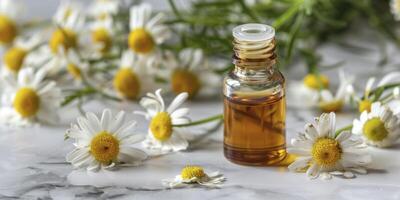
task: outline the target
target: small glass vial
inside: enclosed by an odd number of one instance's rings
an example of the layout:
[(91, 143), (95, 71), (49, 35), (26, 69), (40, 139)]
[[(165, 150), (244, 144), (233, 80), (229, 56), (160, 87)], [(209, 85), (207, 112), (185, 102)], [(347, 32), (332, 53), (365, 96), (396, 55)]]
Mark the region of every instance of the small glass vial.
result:
[(246, 165), (273, 165), (284, 159), (286, 155), (285, 126), (285, 111), (286, 107), (284, 85), (285, 81), (283, 76), (275, 66), (277, 58), (275, 51), (275, 31), (271, 26), (260, 24), (245, 24), (235, 27), (233, 30), (234, 42), (233, 40), (234, 49), (233, 62), (235, 65), (234, 69), (230, 72), (224, 80), (224, 154), (227, 159), (234, 163)]

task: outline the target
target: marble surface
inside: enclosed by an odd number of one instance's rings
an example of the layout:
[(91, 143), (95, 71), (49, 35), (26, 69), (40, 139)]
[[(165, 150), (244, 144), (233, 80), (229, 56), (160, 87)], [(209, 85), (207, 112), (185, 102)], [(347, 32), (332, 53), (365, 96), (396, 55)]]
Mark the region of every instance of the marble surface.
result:
[[(354, 179), (313, 180), (309, 180), (304, 174), (300, 174), (288, 172), (285, 166), (267, 167), (249, 167), (232, 164), (224, 158), (222, 150), (222, 128), (216, 123), (201, 127), (197, 127), (190, 130), (194, 136), (191, 147), (186, 151), (162, 156), (152, 157), (140, 166), (131, 168), (123, 168), (117, 171), (101, 171), (97, 173), (89, 173), (79, 170), (73, 171), (72, 166), (65, 162), (65, 154), (72, 149), (71, 141), (64, 141), (64, 133), (69, 123), (73, 121), (79, 113), (73, 109), (64, 109), (63, 114), (63, 124), (58, 127), (35, 127), (27, 129), (19, 129), (4, 127), (0, 128), (0, 199), (140, 199), (288, 199), (358, 199), (362, 200), (375, 199), (400, 199), (400, 145), (390, 149), (370, 149), (374, 160), (367, 175), (361, 175)], [(227, 180), (221, 189), (190, 188), (180, 189), (166, 189), (161, 183), (162, 179), (175, 177), (186, 164), (194, 164), (203, 166), (209, 171), (220, 171), (226, 176)], [(289, 107), (287, 121), (287, 140), (303, 129), (304, 121), (311, 121), (318, 113), (310, 111), (294, 109)], [(214, 101), (210, 102), (193, 102), (187, 104), (191, 109), (193, 119), (197, 119), (222, 112), (221, 103)], [(103, 107), (115, 107), (115, 109), (133, 110), (140, 109), (137, 105), (131, 104), (116, 106), (99, 103), (91, 103), (86, 109), (98, 112)], [(353, 114), (343, 113), (338, 116), (338, 126), (343, 126), (351, 121)], [(139, 132), (145, 132), (147, 123), (138, 116), (130, 115), (139, 121)]]
[[(371, 199), (392, 200), (400, 199), (400, 145), (387, 149), (369, 148), (373, 158), (368, 175), (359, 175), (356, 179), (309, 180), (304, 174), (290, 173), (285, 166), (267, 167), (249, 167), (232, 164), (224, 158), (222, 148), (223, 129), (216, 124), (192, 128), (188, 130), (194, 135), (192, 144), (187, 151), (151, 158), (138, 167), (124, 168), (117, 171), (102, 171), (98, 173), (88, 173), (84, 171), (74, 171), (71, 165), (65, 162), (65, 156), (72, 148), (71, 141), (64, 141), (64, 132), (79, 114), (75, 108), (64, 108), (61, 112), (63, 123), (56, 127), (45, 126), (20, 129), (0, 126), (0, 199), (138, 199), (142, 200), (151, 199), (265, 199), (332, 199), (337, 200), (354, 199), (367, 200)], [(388, 64), (383, 68), (374, 67), (381, 54), (377, 42), (369, 39), (377, 37), (371, 33), (367, 33), (362, 37), (354, 37), (350, 31), (347, 44), (356, 44), (362, 47), (363, 51), (332, 44), (322, 46), (320, 50), (326, 64), (332, 64), (343, 60), (346, 72), (357, 75), (357, 84), (361, 89), (370, 75), (379, 76), (391, 71), (400, 69), (399, 49), (388, 42), (386, 49), (390, 59)], [(189, 188), (170, 190), (161, 185), (161, 179), (172, 178), (179, 173), (181, 168), (189, 164), (201, 165), (208, 171), (221, 171), (227, 179), (221, 189)], [(304, 128), (304, 124), (313, 120), (318, 112), (294, 108), (289, 106), (287, 116), (287, 141)], [(223, 112), (220, 100), (193, 101), (186, 105), (191, 108), (191, 119), (198, 119)], [(122, 109), (130, 111), (141, 108), (134, 104), (114, 105), (95, 102), (86, 106), (87, 110), (100, 113), (101, 108), (112, 107), (114, 111)], [(290, 82), (301, 77), (306, 72), (301, 62), (294, 61), (294, 66), (286, 74)], [(355, 115), (349, 112), (338, 114), (338, 128), (350, 124)], [(138, 131), (145, 134), (147, 124), (141, 116), (129, 116), (137, 119), (139, 123)], [(330, 76), (336, 76), (336, 70), (326, 71)]]

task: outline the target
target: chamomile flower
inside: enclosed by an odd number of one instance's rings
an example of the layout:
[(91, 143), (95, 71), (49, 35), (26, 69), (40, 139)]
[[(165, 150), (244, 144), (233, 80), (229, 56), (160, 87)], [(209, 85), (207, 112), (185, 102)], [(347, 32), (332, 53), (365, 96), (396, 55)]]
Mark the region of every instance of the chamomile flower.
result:
[(95, 0), (91, 6), (90, 5), (89, 13), (92, 17), (98, 20), (103, 20), (112, 16), (118, 13), (120, 5), (118, 0)]
[(198, 49), (186, 48), (179, 53), (179, 59), (176, 59), (173, 53), (169, 52), (166, 52), (166, 59), (164, 64), (167, 66), (166, 71), (160, 70), (161, 74), (158, 75), (166, 79), (166, 80), (170, 80), (170, 86), (172, 91), (176, 94), (184, 92), (188, 93), (189, 98), (193, 98), (199, 93), (207, 94), (211, 94), (220, 83), (221, 81), (219, 77), (214, 73), (212, 71), (208, 66), (202, 50)]
[(51, 81), (45, 81), (44, 78), (46, 74), (46, 70), (39, 70), (36, 74), (32, 68), (24, 68), (19, 72), (17, 79), (13, 76), (5, 76), (5, 82), (7, 85), (6, 91), (3, 95), (3, 102), (6, 106), (1, 110), (2, 120), (5, 123), (15, 125), (27, 125), (36, 122), (54, 123), (57, 121), (58, 117), (57, 111), (60, 106), (62, 98), (61, 90), (57, 87), (55, 82)]
[(82, 11), (82, 5), (79, 3), (75, 1), (69, 0), (64, 0), (62, 1), (61, 1), (58, 7), (56, 12), (53, 17), (53, 22), (57, 24), (60, 24), (65, 23), (68, 19), (70, 17), (73, 15)]
[[(369, 78), (366, 85), (362, 99), (355, 96), (353, 97), (354, 99), (358, 104), (359, 112), (361, 113), (364, 111), (368, 111), (369, 113), (371, 109), (371, 105), (375, 102), (381, 101), (381, 99), (377, 99), (377, 97), (373, 94), (371, 94), (371, 92), (381, 86), (393, 83), (397, 83), (400, 77), (400, 72), (390, 72), (385, 75), (376, 85), (375, 83), (377, 78), (373, 77)], [(390, 101), (393, 97), (393, 96), (388, 99), (385, 99), (385, 101)]]
[(348, 102), (353, 93), (354, 90), (352, 84), (354, 80), (354, 77), (350, 76), (346, 76), (343, 70), (340, 70), (339, 73), (340, 84), (335, 95), (335, 96), (328, 90), (326, 89), (322, 90), (320, 96), (319, 104), (319, 108), (324, 112), (337, 112), (341, 110), (346, 102)]
[(160, 55), (158, 45), (162, 44), (164, 41), (170, 37), (170, 32), (168, 27), (162, 23), (165, 19), (164, 13), (159, 13), (152, 17), (152, 7), (148, 4), (143, 4), (131, 7), (130, 12), (130, 32), (128, 38), (128, 43), (130, 50), (141, 57), (149, 67), (153, 66), (156, 61), (160, 59)]
[(66, 160), (72, 164), (76, 168), (85, 168), (90, 171), (97, 171), (102, 168), (105, 169), (112, 169), (117, 166), (134, 166), (139, 164), (147, 158), (147, 154), (139, 149), (132, 147), (133, 144), (140, 142), (143, 138), (141, 135), (135, 133), (134, 129), (137, 122), (133, 121), (125, 123), (125, 113), (122, 111), (114, 116), (109, 109), (105, 109), (100, 119), (94, 114), (90, 112), (86, 113), (86, 117), (77, 117), (77, 124), (72, 124), (71, 128), (67, 131), (66, 136), (69, 138), (75, 139), (75, 149), (66, 156)]
[(139, 104), (147, 110), (147, 112), (143, 112), (137, 111), (135, 113), (145, 116), (146, 118), (150, 120), (150, 126), (149, 124), (148, 134), (143, 144), (147, 148), (152, 149), (159, 150), (163, 153), (173, 151), (173, 152), (177, 151), (184, 150), (188, 147), (188, 141), (181, 134), (178, 128), (173, 126), (189, 123), (190, 119), (186, 116), (190, 110), (187, 108), (179, 108), (184, 102), (188, 97), (188, 93), (182, 93), (176, 96), (169, 106), (166, 109), (164, 101), (161, 95), (161, 89), (159, 89), (154, 93), (148, 93), (147, 96), (142, 98)]
[(176, 176), (174, 180), (163, 180), (162, 182), (166, 187), (173, 188), (177, 188), (181, 187), (190, 186), (189, 187), (197, 185), (214, 188), (217, 187), (221, 187), (223, 182), (227, 179), (221, 174), (217, 171), (209, 174), (205, 173), (203, 168), (199, 166), (187, 166), (182, 169), (181, 174)]
[(288, 98), (291, 100), (287, 102), (295, 107), (304, 108), (309, 108), (313, 107), (317, 105), (320, 97), (320, 90), (329, 88), (329, 80), (327, 76), (320, 74), (307, 74), (303, 79), (301, 83), (297, 81), (290, 84), (288, 88)]
[(400, 120), (397, 115), (396, 117), (387, 105), (382, 105), (379, 101), (372, 104), (370, 112), (364, 111), (362, 112), (359, 120), (355, 119), (353, 122), (353, 126), (352, 133), (362, 135), (364, 140), (367, 144), (379, 147), (388, 147), (394, 144), (400, 137)]
[(54, 30), (50, 38), (49, 42), (49, 46), (54, 55), (60, 52), (61, 47), (64, 51), (66, 51), (71, 48), (73, 48), (78, 49), (80, 41), (83, 38), (78, 37), (80, 36), (80, 32), (84, 26), (85, 22), (84, 16), (79, 12), (72, 12), (65, 21), (59, 22), (57, 23), (58, 27)]
[(1, 72), (8, 74), (9, 73), (13, 74), (17, 74), (23, 65), (25, 67), (25, 63), (28, 53), (42, 41), (42, 39), (41, 35), (37, 34), (27, 39), (23, 38), (17, 38), (15, 41), (13, 46), (7, 50), (6, 51), (3, 56), (3, 69), (5, 69)]
[(114, 90), (122, 97), (130, 100), (134, 100), (138, 97), (141, 92), (143, 86), (146, 87), (146, 83), (143, 83), (145, 78), (143, 78), (143, 64), (136, 55), (129, 51), (125, 51), (122, 56), (119, 70), (118, 70), (114, 76), (113, 81)]
[(18, 34), (20, 22), (21, 8), (22, 8), (18, 1), (14, 0), (4, 0), (0, 1), (0, 44), (11, 44)]
[(81, 31), (84, 25), (84, 19), (79, 13), (75, 12), (70, 15), (65, 23), (58, 24), (58, 26), (53, 32), (47, 45), (41, 46), (36, 52), (32, 53), (32, 57), (37, 58), (33, 60), (32, 59), (31, 64), (35, 66), (43, 66), (48, 72), (49, 76), (57, 75), (61, 70), (66, 69), (63, 67), (67, 64), (66, 57), (69, 50), (74, 50), (78, 53), (80, 53), (82, 41), (83, 39), (80, 31)]
[(393, 14), (396, 20), (400, 20), (400, 0), (391, 0), (390, 5), (392, 14)]
[(102, 54), (109, 52), (112, 46), (113, 39), (114, 35), (114, 31), (112, 18), (107, 18), (103, 20), (96, 20), (91, 26), (91, 40), (95, 47), (95, 52)]
[(306, 124), (305, 129), (305, 133), (300, 133), (297, 138), (291, 140), (292, 148), (288, 148), (288, 152), (299, 156), (295, 162), (294, 162), (288, 167), (290, 171), (299, 172), (305, 172), (311, 178), (316, 178), (320, 176), (323, 178), (330, 178), (334, 175), (339, 175), (348, 178), (354, 177), (353, 172), (362, 173), (366, 173), (365, 165), (369, 163), (371, 159), (369, 155), (363, 150), (362, 141), (360, 138), (354, 138), (350, 132), (346, 131), (341, 132), (336, 137), (335, 128), (336, 121), (334, 113), (323, 113), (320, 117), (316, 119), (316, 124)]

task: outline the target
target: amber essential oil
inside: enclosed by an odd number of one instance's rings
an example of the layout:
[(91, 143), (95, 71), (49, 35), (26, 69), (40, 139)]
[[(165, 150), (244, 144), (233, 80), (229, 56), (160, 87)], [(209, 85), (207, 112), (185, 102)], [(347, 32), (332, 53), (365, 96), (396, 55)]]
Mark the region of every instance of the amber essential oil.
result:
[(233, 31), (234, 39), (234, 49), (235, 53), (233, 57), (235, 67), (224, 80), (224, 154), (226, 158), (232, 162), (245, 165), (273, 165), (284, 159), (286, 155), (285, 134), (285, 108), (286, 110), (284, 87), (284, 78), (280, 72), (275, 68), (276, 61), (275, 48), (274, 29), (270, 26), (259, 24), (246, 24), (236, 27)]

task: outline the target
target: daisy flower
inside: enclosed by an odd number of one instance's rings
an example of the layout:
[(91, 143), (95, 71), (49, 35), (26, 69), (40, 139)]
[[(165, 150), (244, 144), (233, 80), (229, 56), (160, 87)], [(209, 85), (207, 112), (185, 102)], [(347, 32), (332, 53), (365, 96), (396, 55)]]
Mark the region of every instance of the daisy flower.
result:
[(0, 43), (3, 44), (11, 44), (18, 34), (20, 22), (20, 17), (22, 8), (21, 5), (17, 3), (19, 1), (13, 0), (1, 0), (0, 3)]
[(75, 149), (66, 156), (66, 160), (72, 164), (76, 168), (85, 168), (90, 171), (97, 171), (101, 168), (106, 169), (112, 169), (117, 166), (134, 166), (139, 164), (147, 158), (147, 154), (139, 149), (132, 147), (132, 145), (139, 142), (143, 139), (141, 135), (134, 133), (135, 121), (125, 123), (125, 113), (122, 111), (114, 116), (109, 109), (105, 109), (100, 119), (94, 114), (90, 112), (86, 113), (86, 117), (77, 117), (77, 124), (72, 124), (71, 128), (66, 133), (66, 137), (75, 139)]
[(159, 89), (154, 93), (148, 93), (147, 96), (142, 98), (140, 105), (145, 108), (148, 112), (144, 112), (136, 111), (135, 113), (145, 116), (146, 118), (150, 120), (150, 123), (147, 136), (143, 143), (146, 148), (160, 150), (164, 153), (165, 152), (185, 150), (188, 146), (188, 142), (180, 133), (178, 128), (173, 126), (189, 123), (190, 119), (186, 116), (190, 110), (187, 108), (179, 108), (184, 102), (187, 99), (188, 95), (187, 93), (182, 93), (176, 96), (169, 106), (166, 109), (164, 101), (161, 95), (161, 89)]
[(181, 174), (176, 176), (174, 180), (164, 180), (162, 181), (163, 185), (164, 185), (170, 188), (176, 188), (188, 186), (193, 186), (197, 184), (202, 186), (214, 188), (217, 187), (221, 187), (222, 184), (226, 179), (223, 175), (218, 172), (217, 171), (209, 174), (205, 173), (203, 168), (199, 166), (187, 166), (182, 169)]
[(119, 1), (117, 0), (95, 0), (93, 4), (90, 7), (89, 11), (89, 15), (98, 20), (102, 20), (110, 17), (117, 14), (119, 10)]
[(23, 38), (17, 38), (14, 43), (14, 45), (5, 52), (3, 56), (3, 66), (4, 71), (1, 72), (7, 73), (16, 74), (18, 73), (22, 66), (25, 66), (25, 62), (28, 54), (33, 48), (37, 47), (42, 40), (42, 39), (41, 35), (37, 34), (27, 39)]
[[(371, 108), (371, 106), (374, 102), (381, 101), (381, 99), (379, 99), (374, 95), (376, 94), (371, 94), (372, 91), (377, 88), (385, 85), (393, 83), (397, 83), (400, 77), (400, 72), (389, 72), (391, 73), (387, 73), (375, 86), (376, 78), (372, 77), (368, 79), (364, 92), (363, 97), (362, 99), (357, 97), (358, 96), (353, 96), (354, 100), (358, 103), (359, 112), (362, 113), (363, 111), (367, 111), (370, 112)], [(389, 97), (391, 98), (385, 99), (385, 103), (393, 98), (393, 96)]]
[(49, 42), (49, 46), (52, 52), (55, 54), (59, 52), (61, 48), (65, 51), (71, 48), (78, 48), (79, 44), (79, 34), (82, 29), (84, 25), (85, 21), (84, 17), (82, 16), (80, 12), (74, 12), (70, 14), (70, 15), (66, 20), (61, 22), (57, 22), (58, 27), (55, 29), (50, 38)]
[(95, 51), (101, 53), (99, 54), (104, 54), (110, 51), (112, 44), (114, 35), (114, 31), (112, 18), (107, 18), (103, 20), (96, 20), (91, 26), (91, 39), (92, 45), (93, 43), (95, 47)]
[(61, 71), (66, 62), (65, 58), (69, 50), (73, 49), (79, 53), (82, 48), (80, 47), (84, 38), (80, 37), (81, 36), (80, 32), (84, 25), (84, 19), (78, 12), (73, 12), (68, 18), (65, 22), (58, 24), (58, 26), (53, 32), (47, 45), (42, 46), (35, 52), (31, 54), (31, 57), (36, 58), (31, 60), (30, 64), (34, 66), (40, 66), (47, 69), (49, 76), (55, 75)]
[(171, 90), (176, 94), (187, 92), (190, 98), (195, 97), (198, 93), (203, 92), (203, 94), (211, 94), (217, 87), (221, 82), (220, 78), (208, 68), (208, 66), (202, 50), (200, 49), (186, 48), (179, 53), (179, 59), (176, 59), (172, 52), (166, 52), (166, 59), (164, 63), (167, 66), (166, 71), (160, 70), (161, 74), (158, 76), (165, 78), (166, 80), (170, 80)]
[(164, 41), (170, 37), (170, 32), (167, 26), (163, 24), (165, 17), (163, 13), (159, 13), (153, 17), (151, 17), (152, 13), (152, 7), (148, 4), (142, 4), (140, 5), (131, 7), (130, 12), (130, 32), (128, 38), (128, 43), (130, 50), (139, 55), (143, 59), (144, 59), (147, 66), (153, 66), (156, 61), (160, 59), (158, 45), (162, 44)]
[(382, 105), (379, 101), (372, 104), (370, 112), (365, 111), (361, 113), (360, 119), (355, 119), (353, 122), (353, 127), (352, 132), (355, 134), (362, 135), (365, 142), (368, 144), (379, 147), (388, 147), (394, 144), (400, 137), (400, 121), (399, 117), (394, 115), (390, 108), (385, 105)]
[(292, 148), (288, 148), (288, 152), (299, 156), (296, 161), (289, 165), (289, 170), (296, 172), (306, 171), (306, 174), (311, 178), (316, 178), (320, 176), (328, 179), (332, 177), (332, 175), (339, 175), (348, 178), (354, 177), (353, 172), (362, 173), (366, 173), (365, 165), (369, 163), (371, 159), (369, 154), (362, 150), (365, 146), (362, 146), (362, 140), (359, 138), (354, 138), (350, 132), (344, 131), (335, 136), (335, 115), (333, 112), (328, 114), (324, 113), (318, 118), (316, 120), (316, 124), (306, 124), (305, 129), (305, 133), (300, 133), (297, 138), (291, 140)]
[(122, 97), (130, 100), (134, 100), (138, 98), (140, 94), (144, 91), (148, 91), (152, 86), (151, 78), (149, 78), (143, 63), (138, 57), (138, 56), (134, 54), (130, 51), (125, 51), (122, 56), (119, 70), (115, 73), (113, 80), (113, 85), (114, 89), (118, 94), (118, 95)]
[(399, 21), (400, 19), (400, 0), (391, 0), (390, 5), (392, 14), (394, 15), (395, 19)]
[(3, 95), (3, 102), (7, 106), (2, 108), (0, 115), (2, 115), (3, 122), (8, 124), (23, 125), (27, 125), (37, 121), (48, 123), (55, 123), (58, 119), (57, 111), (62, 100), (61, 90), (57, 87), (55, 82), (51, 81), (45, 81), (46, 71), (44, 70), (39, 70), (36, 74), (32, 68), (24, 68), (19, 73), (17, 79), (13, 76), (5, 76), (5, 82), (7, 86), (6, 91)]
[(337, 91), (335, 95), (332, 94), (329, 90), (325, 89), (320, 92), (319, 108), (324, 112), (337, 112), (341, 110), (346, 102), (348, 102), (353, 93), (354, 90), (352, 84), (355, 78), (351, 76), (347, 78), (343, 70), (340, 70), (339, 73), (340, 84)]
[(320, 97), (320, 90), (329, 88), (329, 80), (326, 75), (318, 74), (312, 74), (310, 73), (303, 78), (302, 82), (294, 82), (289, 85), (288, 90), (288, 99), (290, 99), (289, 103), (296, 107), (303, 108), (309, 108), (313, 107), (317, 105)]

